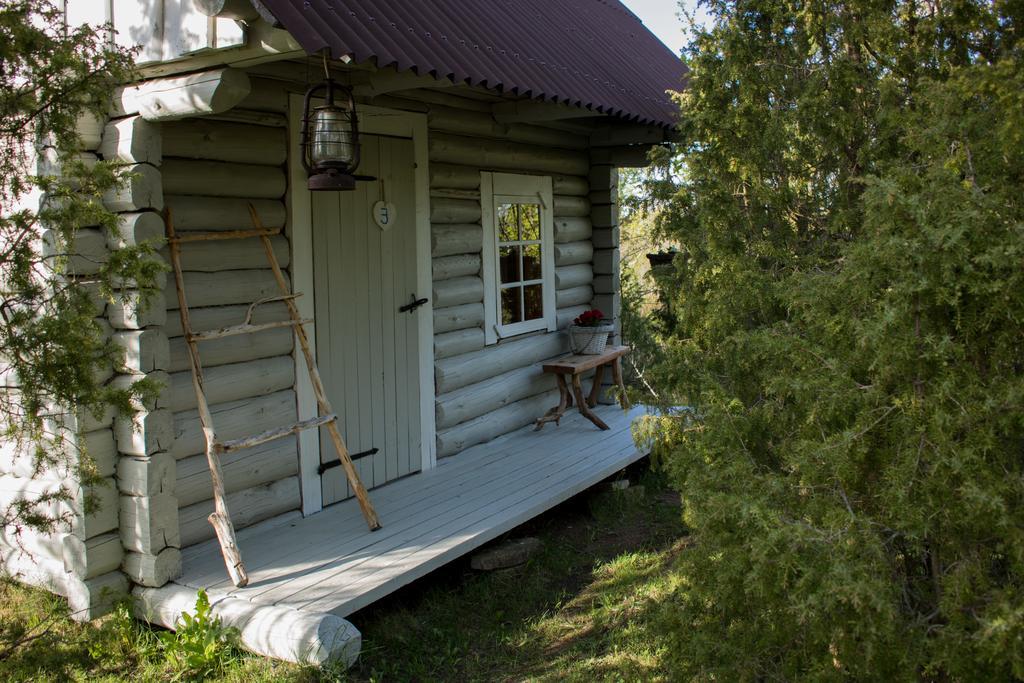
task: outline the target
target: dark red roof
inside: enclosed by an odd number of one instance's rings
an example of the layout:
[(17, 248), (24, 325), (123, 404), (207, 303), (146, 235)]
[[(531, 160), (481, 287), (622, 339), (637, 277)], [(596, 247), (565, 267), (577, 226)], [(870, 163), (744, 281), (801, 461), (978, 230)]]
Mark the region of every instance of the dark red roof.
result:
[(664, 91), (682, 89), (686, 70), (680, 59), (643, 26), (642, 22), (617, 0), (261, 0), (261, 2), (310, 54), (329, 48), (333, 57), (348, 56), (358, 63), (372, 60), (380, 67), (390, 67), (542, 100), (561, 102), (640, 122), (672, 126), (677, 121), (677, 109)]

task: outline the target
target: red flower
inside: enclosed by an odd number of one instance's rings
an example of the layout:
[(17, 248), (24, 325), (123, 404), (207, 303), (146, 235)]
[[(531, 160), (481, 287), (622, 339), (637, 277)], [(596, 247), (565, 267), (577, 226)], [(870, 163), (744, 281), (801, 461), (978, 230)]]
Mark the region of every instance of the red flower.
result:
[(572, 324), (583, 327), (598, 327), (605, 319), (604, 314), (598, 309), (591, 309), (583, 313), (574, 320)]

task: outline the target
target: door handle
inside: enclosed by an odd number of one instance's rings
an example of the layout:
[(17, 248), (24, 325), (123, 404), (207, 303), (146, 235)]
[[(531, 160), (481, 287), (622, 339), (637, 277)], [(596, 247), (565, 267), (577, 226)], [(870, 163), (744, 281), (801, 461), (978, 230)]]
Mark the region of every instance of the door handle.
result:
[(427, 298), (421, 298), (417, 299), (414, 292), (410, 296), (412, 300), (411, 302), (400, 307), (399, 311), (404, 313), (407, 312), (412, 312), (416, 309), (425, 304), (430, 300)]

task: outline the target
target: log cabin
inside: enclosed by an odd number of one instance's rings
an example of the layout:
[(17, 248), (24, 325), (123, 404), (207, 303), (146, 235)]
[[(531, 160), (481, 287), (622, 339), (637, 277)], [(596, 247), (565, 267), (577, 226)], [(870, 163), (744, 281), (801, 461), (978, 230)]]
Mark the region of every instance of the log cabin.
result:
[[(117, 43), (137, 47), (141, 80), (116, 89), (107, 118), (81, 121), (82, 157), (115, 161), (131, 170), (130, 181), (105, 204), (120, 215), (120, 235), (82, 228), (71, 267), (84, 277), (118, 245), (165, 239), (167, 216), (179, 235), (251, 229), (251, 206), (263, 227), (280, 230), (266, 239), (294, 299), (337, 423), (383, 527), (369, 531), (326, 429), (311, 429), (219, 456), (224, 499), (249, 579), (244, 587), (233, 585), (209, 518), (216, 505), (174, 274), (167, 275), (163, 298), (141, 309), (128, 289), (121, 300), (96, 302), (105, 329), (126, 355), (110, 382), (156, 377), (163, 391), (133, 417), (79, 415), (74, 431), (106, 482), (79, 493), (97, 505), (72, 504), (69, 528), (2, 548), (8, 571), (66, 596), (81, 619), (100, 615), (117, 593), (134, 592), (139, 616), (169, 627), (205, 587), (219, 614), (255, 652), (296, 661), (355, 660), (359, 633), (344, 617), (585, 489), (644, 455), (631, 439), (630, 422), (642, 411), (625, 412), (603, 399), (597, 411), (612, 429), (601, 431), (577, 416), (535, 433), (529, 426), (558, 400), (554, 379), (539, 364), (568, 352), (565, 327), (591, 306), (619, 317), (618, 168), (646, 165), (650, 147), (670, 141), (677, 114), (669, 93), (684, 89), (685, 67), (617, 0), (388, 0), (65, 0), (67, 22), (111, 23)], [(269, 325), (254, 334), (226, 336), (199, 344), (206, 400), (220, 439), (234, 439), (317, 415), (317, 398), (292, 327)], [(179, 257), (192, 330), (217, 330), (243, 322), (252, 302), (280, 294), (262, 239), (183, 241)], [(304, 93), (327, 78), (356, 104), (360, 158), (354, 190), (311, 192), (303, 145)], [(45, 490), (48, 476), (68, 480), (69, 471), (32, 478), (16, 453), (3, 461), (3, 492)], [(284, 321), (292, 300), (275, 300), (255, 308), (252, 324)]]

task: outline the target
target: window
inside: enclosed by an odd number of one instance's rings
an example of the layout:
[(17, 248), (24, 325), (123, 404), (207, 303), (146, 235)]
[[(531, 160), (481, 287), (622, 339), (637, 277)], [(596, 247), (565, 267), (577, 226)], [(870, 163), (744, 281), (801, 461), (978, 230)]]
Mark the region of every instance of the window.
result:
[(552, 197), (552, 183), (549, 177), (483, 172), (481, 176), (481, 195), (484, 235), (483, 271), (485, 291), (485, 323), (486, 343), (492, 344), (503, 338), (539, 330), (554, 330), (556, 326), (554, 280)]

